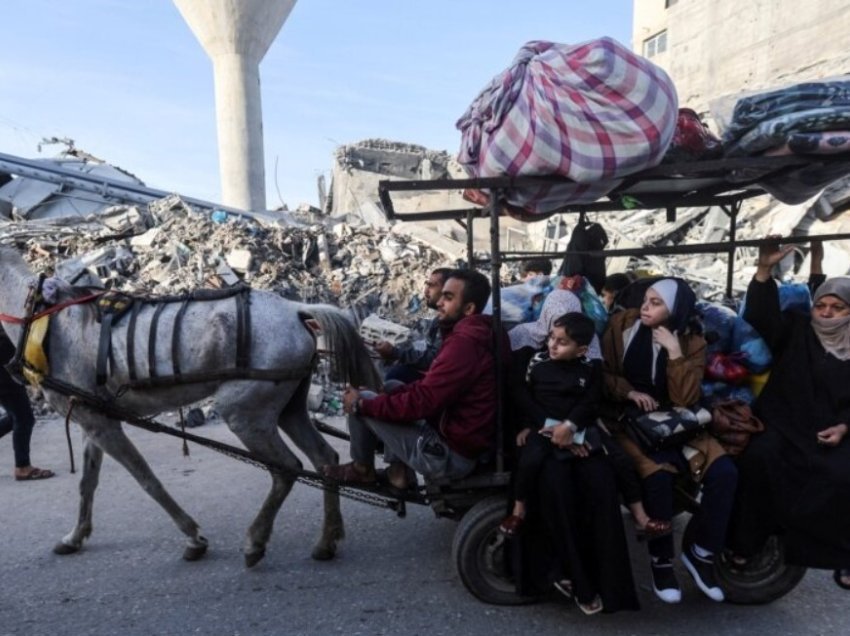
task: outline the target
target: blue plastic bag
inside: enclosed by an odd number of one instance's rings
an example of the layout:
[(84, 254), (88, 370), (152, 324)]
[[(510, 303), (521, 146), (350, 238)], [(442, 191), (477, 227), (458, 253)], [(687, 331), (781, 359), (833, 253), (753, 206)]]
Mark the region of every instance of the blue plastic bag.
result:
[(609, 315), (606, 307), (586, 278), (585, 278), (581, 289), (578, 293), (582, 308), (582, 312), (594, 321), (596, 331), (597, 335), (602, 336), (607, 328)]
[(742, 318), (738, 317), (735, 321), (732, 337), (732, 350), (745, 354), (743, 364), (753, 373), (760, 373), (769, 368), (772, 362), (772, 355), (766, 343), (754, 328)]
[(699, 300), (696, 304), (696, 309), (702, 318), (704, 334), (707, 344), (707, 353), (721, 352), (728, 353), (733, 350), (732, 346), (734, 327), (738, 318), (734, 311), (722, 305)]

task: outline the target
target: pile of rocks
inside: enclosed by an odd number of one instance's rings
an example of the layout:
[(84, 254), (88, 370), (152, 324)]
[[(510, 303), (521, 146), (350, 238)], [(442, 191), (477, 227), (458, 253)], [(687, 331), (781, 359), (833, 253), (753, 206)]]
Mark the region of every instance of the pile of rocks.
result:
[(443, 255), (416, 239), (384, 228), (354, 225), (307, 212), (282, 215), (282, 223), (268, 223), (218, 210), (210, 214), (194, 209), (175, 194), (146, 206), (115, 206), (97, 216), (70, 225), (67, 219), (51, 222), (9, 222), (0, 227), (0, 240), (24, 248), (25, 255), (36, 271), (47, 271), (76, 284), (98, 279), (108, 287), (137, 293), (172, 294), (200, 287), (225, 287), (244, 281), (256, 288), (271, 290), (296, 301), (329, 303), (353, 309), (358, 316), (374, 313), (404, 325), (414, 323), (425, 314), (421, 297), (423, 284), (432, 268), (452, 265)]

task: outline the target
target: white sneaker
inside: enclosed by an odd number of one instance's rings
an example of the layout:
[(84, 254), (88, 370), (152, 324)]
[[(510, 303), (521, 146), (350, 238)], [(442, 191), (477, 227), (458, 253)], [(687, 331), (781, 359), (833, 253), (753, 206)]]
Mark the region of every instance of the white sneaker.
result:
[(688, 546), (682, 551), (681, 558), (683, 564), (700, 590), (710, 599), (717, 602), (723, 602), (725, 599), (722, 589), (718, 586), (714, 577), (714, 560), (700, 557), (695, 553), (692, 546)]
[(668, 561), (651, 562), (651, 567), (653, 583), (653, 590), (657, 597), (665, 603), (674, 604), (681, 602), (682, 596), (680, 587), (675, 575), (672, 562)]

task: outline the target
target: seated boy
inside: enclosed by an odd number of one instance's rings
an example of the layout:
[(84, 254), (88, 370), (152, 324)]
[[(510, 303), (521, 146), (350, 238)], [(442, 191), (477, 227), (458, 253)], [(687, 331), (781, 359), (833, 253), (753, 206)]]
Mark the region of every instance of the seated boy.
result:
[(519, 530), (527, 513), (525, 503), (532, 493), (544, 461), (553, 453), (558, 460), (572, 460), (596, 451), (607, 453), (612, 462), (619, 488), (632, 513), (640, 536), (651, 538), (671, 532), (670, 524), (649, 518), (642, 504), (639, 484), (630, 459), (622, 451), (614, 440), (595, 426), (602, 388), (602, 374), (600, 364), (584, 357), (595, 332), (593, 320), (581, 313), (571, 312), (555, 320), (550, 331), (546, 350), (534, 355), (526, 368), (524, 381), (516, 387), (513, 395), (519, 413), (523, 414), (524, 423), (531, 424), (522, 429), (517, 436), (517, 445), (522, 447), (515, 476), (515, 501), (512, 513), (501, 522), (500, 529), (505, 535), (514, 536)]

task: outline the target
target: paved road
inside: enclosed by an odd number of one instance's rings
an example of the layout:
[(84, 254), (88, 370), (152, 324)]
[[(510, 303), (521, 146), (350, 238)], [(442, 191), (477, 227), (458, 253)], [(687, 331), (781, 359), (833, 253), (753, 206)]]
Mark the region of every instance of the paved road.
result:
[[(335, 562), (315, 562), (308, 557), (320, 524), (320, 497), (317, 491), (298, 485), (282, 510), (265, 560), (247, 572), (240, 552), (244, 531), (269, 487), (267, 475), (259, 469), (194, 446), (190, 458), (182, 458), (178, 440), (141, 431), (130, 432), (170, 492), (198, 520), (211, 543), (210, 554), (199, 563), (182, 562), (183, 539), (166, 516), (113, 460), (105, 460), (95, 504), (95, 532), (82, 553), (61, 558), (52, 554), (52, 545), (71, 528), (76, 514), (78, 475), (70, 475), (61, 421), (42, 420), (34, 433), (33, 454), (37, 464), (55, 469), (59, 476), (43, 482), (17, 483), (12, 479), (11, 440), (0, 440), (0, 562), (3, 576), (0, 598), (0, 634), (30, 635), (261, 634), (368, 634), (443, 635), (583, 634), (794, 635), (834, 635), (850, 633), (850, 597), (834, 585), (828, 573), (813, 570), (791, 594), (769, 606), (741, 607), (712, 604), (687, 581), (683, 605), (671, 607), (657, 601), (647, 586), (648, 572), (639, 545), (633, 552), (643, 608), (642, 612), (585, 617), (567, 603), (551, 602), (516, 609), (483, 605), (468, 594), (456, 576), (449, 559), (454, 523), (434, 518), (429, 509), (411, 509), (406, 520), (358, 502), (343, 501), (348, 536)], [(234, 440), (222, 424), (209, 424), (196, 430), (225, 441)], [(78, 465), (81, 451), (79, 431), (74, 434)]]

